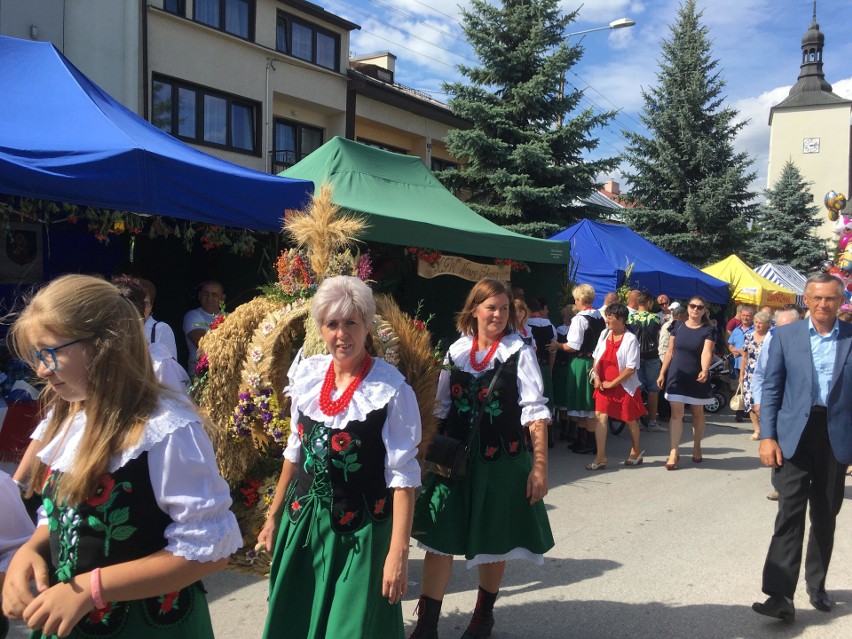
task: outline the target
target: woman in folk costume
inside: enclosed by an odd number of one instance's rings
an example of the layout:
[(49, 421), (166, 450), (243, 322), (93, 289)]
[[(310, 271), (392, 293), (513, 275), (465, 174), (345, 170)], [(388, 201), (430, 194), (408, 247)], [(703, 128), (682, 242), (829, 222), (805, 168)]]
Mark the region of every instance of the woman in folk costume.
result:
[(304, 358), (293, 369), (287, 393), (291, 399), (291, 430), (279, 483), (259, 540), (273, 553), (268, 614), (264, 638), (291, 637), (302, 639), (341, 637), (350, 639), (398, 638), (404, 635), (400, 601), (406, 592), (408, 555), (415, 488), (420, 485), (420, 468), (416, 456), (421, 434), (420, 416), (414, 392), (396, 368), (368, 354), (365, 344), (375, 315), (375, 302), (370, 288), (356, 277), (338, 276), (324, 280), (312, 301), (311, 313), (330, 354)]
[[(542, 498), (547, 494), (547, 428), (550, 418), (535, 352), (523, 342), (516, 329), (511, 291), (502, 281), (486, 278), (475, 284), (457, 318), (457, 329), (464, 335), (450, 347), (438, 384), (435, 415), (444, 420), (443, 433), (463, 440), (478, 421), (478, 429), (470, 454), (470, 469), (466, 478), (460, 481), (428, 474), (417, 503), (413, 535), (427, 552), (424, 563), (422, 595), (418, 605), (418, 622), (411, 639), (436, 638), (442, 600), (451, 576), (453, 555), (465, 555), (469, 567), (479, 567), (479, 589), (475, 611), (463, 637), (469, 639), (489, 637), (494, 623), (493, 608), (508, 559), (526, 559), (542, 564), (544, 552), (553, 547), (553, 539)], [(528, 428), (534, 450), (531, 457), (524, 445), (524, 430)], [(488, 391), (494, 380), (490, 398)]]
[[(24, 620), (34, 631), (33, 636), (213, 638), (205, 593), (199, 580), (226, 565), (230, 554), (242, 545), (228, 487), (218, 473), (212, 446), (198, 415), (188, 400), (161, 387), (155, 377), (139, 313), (115, 286), (98, 278), (69, 274), (54, 281), (37, 293), (13, 326), (11, 335), (15, 351), (47, 383), (44, 393), (48, 408), (43, 441), (31, 471), (30, 491), (40, 489), (43, 501), (38, 528), (11, 561), (3, 590), (4, 613)], [(39, 594), (33, 598), (29, 584), (34, 580)]]

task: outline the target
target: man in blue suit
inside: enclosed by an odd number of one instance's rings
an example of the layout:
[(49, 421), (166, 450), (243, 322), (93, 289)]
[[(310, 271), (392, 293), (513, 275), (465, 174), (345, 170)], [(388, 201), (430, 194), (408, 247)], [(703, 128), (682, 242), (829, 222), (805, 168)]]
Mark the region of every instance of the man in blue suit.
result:
[(780, 495), (775, 527), (764, 568), (762, 589), (769, 599), (752, 605), (755, 612), (792, 623), (795, 616), (793, 598), (800, 570), (806, 510), (810, 506), (811, 527), (805, 563), (807, 589), (811, 606), (828, 613), (834, 606), (824, 587), (833, 547), (836, 517), (843, 502), (845, 474), (852, 458), (852, 325), (837, 320), (837, 313), (845, 298), (842, 282), (830, 275), (820, 274), (808, 279), (804, 299), (810, 311), (809, 319), (777, 328), (773, 337), (762, 391), (760, 456), (764, 465), (774, 468), (773, 485)]

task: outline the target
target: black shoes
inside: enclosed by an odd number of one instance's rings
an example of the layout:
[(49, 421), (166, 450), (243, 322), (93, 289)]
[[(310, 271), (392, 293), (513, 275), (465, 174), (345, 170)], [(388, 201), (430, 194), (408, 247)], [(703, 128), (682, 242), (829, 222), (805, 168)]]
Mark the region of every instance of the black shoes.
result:
[(819, 590), (808, 587), (807, 592), (809, 597), (809, 601), (813, 608), (823, 612), (831, 612), (833, 608), (833, 602), (825, 590)]
[(789, 624), (793, 623), (795, 619), (795, 609), (792, 601), (782, 596), (772, 595), (764, 603), (756, 602), (752, 605), (752, 609), (759, 614), (778, 619)]

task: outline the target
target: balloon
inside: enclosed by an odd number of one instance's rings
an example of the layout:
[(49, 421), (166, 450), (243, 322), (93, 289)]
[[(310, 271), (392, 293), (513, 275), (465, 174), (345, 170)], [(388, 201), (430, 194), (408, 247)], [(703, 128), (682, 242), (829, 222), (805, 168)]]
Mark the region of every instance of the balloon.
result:
[(835, 221), (839, 218), (840, 212), (845, 208), (847, 201), (846, 196), (833, 190), (829, 190), (824, 197), (824, 204), (828, 211), (828, 216), (831, 221)]

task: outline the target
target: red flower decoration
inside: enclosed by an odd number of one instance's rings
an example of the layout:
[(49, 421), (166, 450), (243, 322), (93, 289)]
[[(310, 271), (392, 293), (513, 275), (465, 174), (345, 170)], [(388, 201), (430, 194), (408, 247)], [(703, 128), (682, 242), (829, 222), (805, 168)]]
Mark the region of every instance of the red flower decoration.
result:
[(303, 426), (300, 422), (297, 427), (297, 429), (298, 435), (300, 439), (303, 439), (304, 435), (304, 428)]
[(89, 506), (97, 507), (105, 503), (109, 500), (111, 492), (115, 485), (115, 480), (110, 474), (105, 474), (100, 477), (94, 493), (86, 502)]
[(209, 330), (212, 331), (219, 327), (223, 323), (225, 318), (224, 314), (220, 314), (214, 318), (210, 325)]
[(296, 512), (301, 509), (301, 505), (298, 500), (294, 500), (291, 505), (291, 509), (295, 512)]
[(463, 390), (461, 385), (459, 384), (454, 384), (451, 388), (451, 393), (454, 398), (458, 398), (461, 397), (462, 393)]
[(515, 453), (518, 449), (519, 445), (519, 441), (514, 441), (512, 442), (511, 442), (508, 448), (509, 452), (511, 453)]
[(381, 514), (384, 510), (386, 502), (386, 499), (382, 498), (382, 499), (377, 500), (374, 506), (374, 514), (377, 515)]
[(487, 448), (484, 453), (486, 457), (492, 457), (496, 454), (497, 450), (497, 448), (492, 446)]
[(88, 613), (87, 618), (88, 621), (93, 624), (98, 624), (102, 623), (107, 615), (111, 612), (113, 607), (111, 602), (107, 602), (107, 603), (104, 607), (99, 609), (95, 609)]
[(160, 607), (159, 614), (165, 614), (171, 611), (177, 598), (179, 594), (179, 591), (173, 591), (175, 592), (168, 593), (163, 596)]
[(341, 432), (336, 434), (331, 438), (331, 442), (333, 450), (337, 452), (342, 452), (346, 450), (350, 445), (352, 440), (351, 436), (345, 432)]
[(478, 394), (478, 398), (479, 402), (483, 402), (488, 394), (488, 389), (486, 388), (482, 388)]
[(339, 525), (345, 525), (351, 522), (355, 517), (355, 512), (348, 511), (343, 514), (339, 520)]

